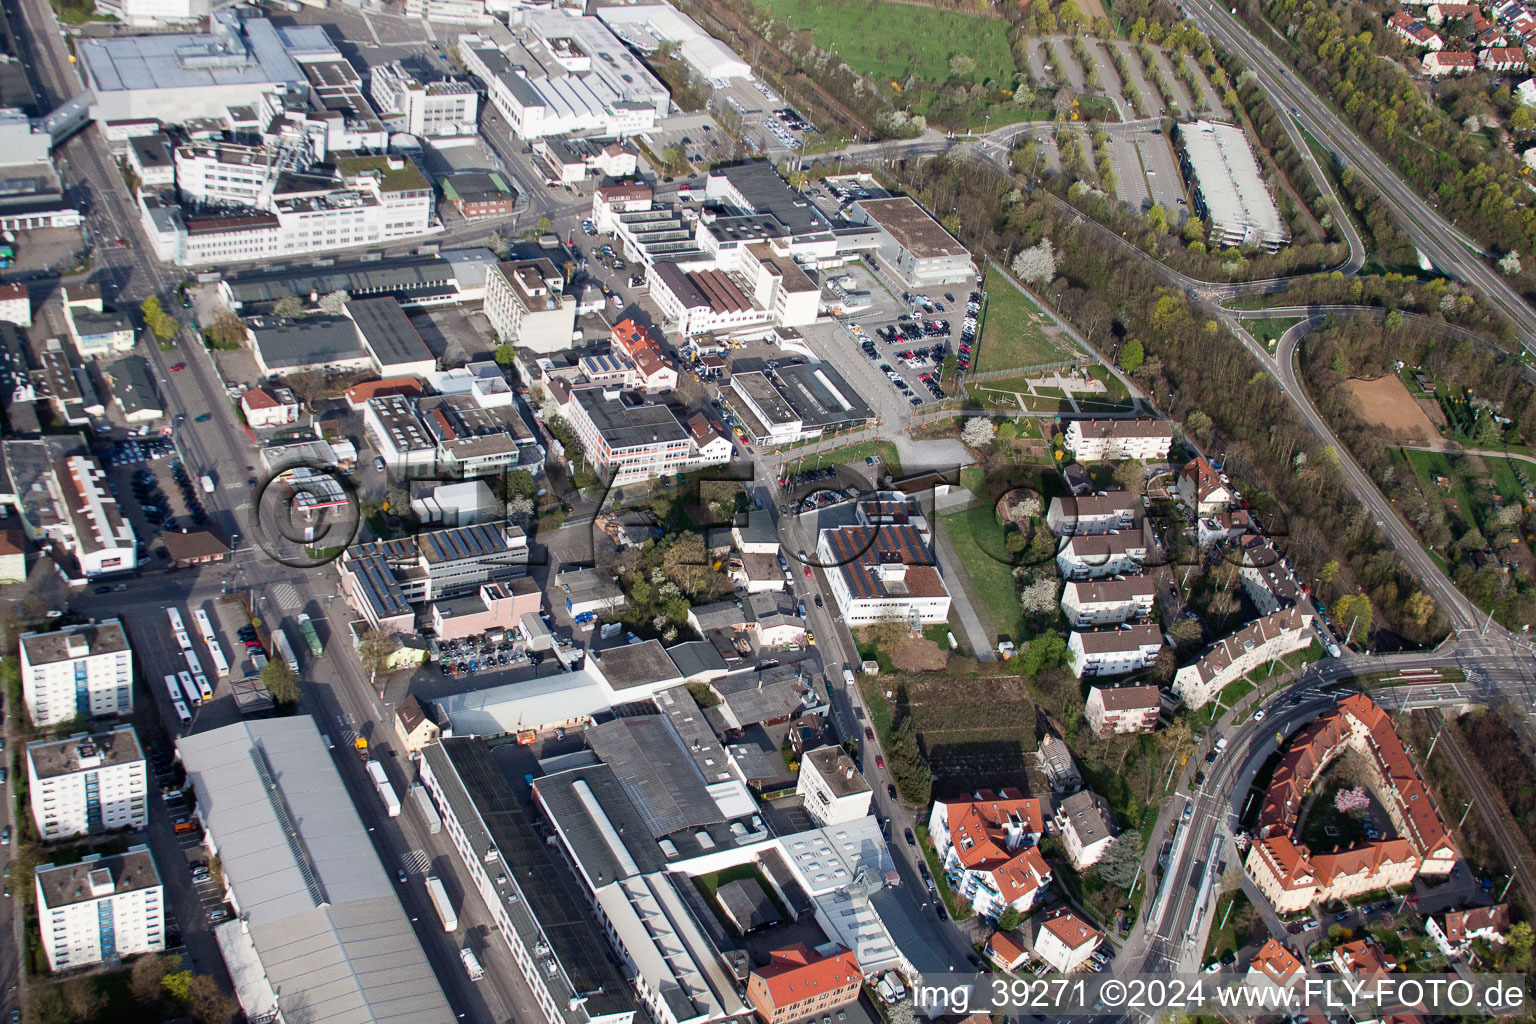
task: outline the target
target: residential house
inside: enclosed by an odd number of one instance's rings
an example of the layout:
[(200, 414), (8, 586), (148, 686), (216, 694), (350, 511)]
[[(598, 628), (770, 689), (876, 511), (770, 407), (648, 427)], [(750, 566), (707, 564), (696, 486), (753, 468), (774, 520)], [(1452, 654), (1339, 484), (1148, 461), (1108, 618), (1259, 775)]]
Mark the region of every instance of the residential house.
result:
[(247, 425), (254, 429), (265, 429), (297, 423), (299, 416), (299, 403), (291, 389), (264, 386), (249, 389), (241, 395), (240, 404)]
[[(33, 880), (41, 944), (50, 970), (60, 972), (104, 962), (117, 963), (120, 957), (165, 949), (163, 887), (148, 846), (135, 845), (123, 853), (106, 856), (96, 853), (87, 854), (76, 863), (59, 866), (48, 863), (35, 867)], [(13, 879), (12, 884), (27, 884), (23, 879)]]
[(1009, 905), (1022, 913), (1032, 908), (1039, 893), (1052, 881), (1052, 873), (1036, 847), (1045, 827), (1040, 801), (1010, 788), (997, 793), (981, 790), (968, 799), (935, 802), (929, 819), (929, 833), (939, 860), (957, 896), (969, 902), (978, 914), (995, 920)]
[(1162, 635), (1157, 625), (1149, 623), (1113, 629), (1073, 632), (1068, 643), (1069, 667), (1077, 677), (1116, 675), (1136, 671), (1149, 665), (1154, 661), (1162, 647)]
[(1178, 477), (1178, 492), (1180, 500), (1194, 510), (1197, 516), (1202, 517), (1226, 510), (1233, 501), (1233, 495), (1220, 474), (1204, 456), (1198, 456), (1185, 466)]
[(1127, 530), (1134, 525), (1138, 499), (1128, 491), (1118, 490), (1081, 497), (1053, 497), (1047, 512), (1047, 523), (1052, 532), (1058, 536), (1094, 535)]
[(1527, 67), (1527, 60), (1523, 49), (1519, 47), (1489, 47), (1478, 51), (1478, 66), (1486, 70), (1498, 73), (1523, 72)]
[(1143, 618), (1151, 613), (1155, 596), (1155, 586), (1151, 578), (1146, 576), (1133, 576), (1119, 579), (1073, 581), (1066, 583), (1061, 599), (1061, 609), (1068, 622), (1076, 629), (1121, 623)]
[(395, 732), (409, 755), (417, 756), (425, 745), (438, 741), (441, 735), (441, 729), (428, 711), (427, 707), (412, 693), (399, 704), (394, 717)]
[(1443, 39), (1431, 29), (1404, 11), (1400, 11), (1387, 20), (1388, 26), (1406, 46), (1436, 50), (1444, 49)]
[(1103, 739), (1115, 734), (1150, 733), (1155, 730), (1161, 711), (1161, 702), (1158, 687), (1150, 685), (1141, 686), (1091, 687), (1085, 705), (1085, 716), (1096, 734)]
[(1113, 814), (1104, 798), (1088, 790), (1083, 790), (1068, 797), (1059, 804), (1052, 822), (1074, 868), (1081, 872), (1099, 861), (1117, 834)]
[(1445, 76), (1466, 74), (1476, 69), (1478, 62), (1477, 56), (1469, 52), (1440, 50), (1428, 53), (1421, 62), (1423, 73), (1432, 78), (1440, 78)]
[(1246, 985), (1261, 989), (1272, 987), (1283, 989), (1290, 988), (1305, 978), (1306, 972), (1301, 960), (1276, 938), (1270, 938), (1252, 958), (1245, 980)]
[(1147, 550), (1146, 541), (1140, 533), (1132, 531), (1090, 535), (1073, 535), (1061, 547), (1056, 557), (1057, 565), (1064, 579), (1079, 580), (1113, 576), (1120, 576), (1140, 572)]
[(1335, 968), (1340, 975), (1353, 975), (1365, 977), (1389, 973), (1396, 970), (1398, 964), (1372, 937), (1342, 943), (1334, 948), (1331, 959)]
[(1153, 419), (1088, 419), (1069, 421), (1065, 433), (1064, 442), (1079, 462), (1114, 461), (1129, 459), (1150, 460), (1167, 458), (1174, 434), (1169, 421)]
[(1033, 945), (1037, 956), (1059, 973), (1069, 973), (1079, 968), (1104, 940), (1103, 934), (1091, 926), (1068, 907), (1063, 906), (1038, 919), (1034, 926), (1035, 931)]
[(1431, 915), (1425, 919), (1425, 931), (1442, 953), (1449, 957), (1465, 957), (1470, 953), (1474, 940), (1482, 940), (1489, 943), (1505, 944), (1511, 921), (1508, 904), (1446, 912), (1441, 915)]
[(1195, 663), (1179, 669), (1175, 675), (1171, 690), (1190, 708), (1201, 708), (1227, 686), (1257, 667), (1310, 645), (1313, 635), (1308, 631), (1313, 619), (1308, 606), (1294, 605), (1260, 618), (1208, 648)]
[(1011, 932), (994, 931), (988, 940), (985, 952), (987, 956), (993, 963), (1004, 971), (1011, 972), (1017, 970), (1028, 962), (1031, 957), (1017, 933)]

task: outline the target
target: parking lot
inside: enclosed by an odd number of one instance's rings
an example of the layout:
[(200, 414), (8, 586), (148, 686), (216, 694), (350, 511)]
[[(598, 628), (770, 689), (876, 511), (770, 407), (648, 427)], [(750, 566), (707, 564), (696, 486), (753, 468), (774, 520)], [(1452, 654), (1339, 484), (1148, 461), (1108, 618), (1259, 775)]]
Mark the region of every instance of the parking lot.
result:
[(680, 149), (687, 161), (696, 168), (704, 168), (733, 159), (736, 152), (734, 141), (713, 119), (708, 113), (671, 117), (664, 120), (645, 138), (651, 151), (659, 156), (672, 147)]
[(200, 528), (209, 521), (198, 495), (198, 483), (189, 476), (176, 457), (170, 439), (156, 436), (115, 443), (101, 455), (110, 490), (142, 543), (141, 556), (163, 558), (163, 550), (151, 543), (164, 532)]
[(1155, 203), (1167, 210), (1170, 226), (1180, 226), (1189, 218), (1190, 209), (1181, 178), (1170, 144), (1160, 129), (1143, 129), (1112, 135), (1109, 148), (1118, 181), (1117, 190), (1118, 198), (1138, 211), (1144, 211)]
[(748, 144), (761, 154), (773, 158), (781, 158), (799, 150), (816, 129), (796, 111), (789, 107), (778, 93), (763, 83), (734, 79), (730, 83), (715, 90), (714, 100), (736, 115), (740, 119)]
[(944, 360), (953, 353), (962, 372), (969, 370), (981, 292), (903, 294), (904, 311), (883, 322), (866, 323), (850, 322), (843, 324), (866, 358), (885, 376), (893, 390), (914, 409), (950, 397), (939, 381)]

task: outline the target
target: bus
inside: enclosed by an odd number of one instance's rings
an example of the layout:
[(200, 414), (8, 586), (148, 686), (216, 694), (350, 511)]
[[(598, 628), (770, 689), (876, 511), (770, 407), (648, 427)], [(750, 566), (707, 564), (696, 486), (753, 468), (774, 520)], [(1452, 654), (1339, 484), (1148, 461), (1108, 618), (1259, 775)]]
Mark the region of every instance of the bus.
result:
[(181, 725), (184, 727), (191, 724), (192, 720), (192, 716), (184, 702), (178, 700), (173, 702), (173, 707), (177, 715)]
[(230, 675), (230, 665), (219, 642), (215, 639), (209, 642), (208, 647), (214, 664), (215, 674), (219, 679)]
[(166, 608), (173, 632), (181, 633), (185, 633), (185, 627), (181, 616), (177, 608)]
[(201, 701), (200, 695), (195, 686), (191, 672), (183, 670), (178, 674), (181, 685), (180, 689), (186, 700), (194, 707), (200, 705)]
[(213, 699), (213, 689), (206, 677), (201, 674), (195, 674), (194, 679), (197, 689), (202, 701), (206, 702)]
[(188, 667), (194, 675), (202, 674), (203, 670), (201, 664), (194, 650), (188, 648), (182, 652)]
[(183, 651), (187, 651), (191, 650), (192, 646), (189, 636), (184, 630), (177, 630), (174, 634), (179, 649)]
[(178, 702), (182, 700), (182, 693), (177, 681), (177, 677), (173, 674), (167, 674), (164, 678), (165, 685), (169, 696), (173, 703)]
[(211, 647), (216, 643), (217, 639), (211, 624), (209, 617), (203, 609), (193, 609), (194, 619), (200, 629), (203, 641)]

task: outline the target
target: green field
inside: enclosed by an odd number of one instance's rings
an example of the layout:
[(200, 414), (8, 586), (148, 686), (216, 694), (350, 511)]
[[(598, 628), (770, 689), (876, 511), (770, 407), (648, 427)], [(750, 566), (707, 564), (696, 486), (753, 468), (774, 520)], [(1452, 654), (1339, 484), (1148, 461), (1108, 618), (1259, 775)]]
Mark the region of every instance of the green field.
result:
[(1003, 21), (924, 7), (865, 0), (758, 0), (760, 6), (800, 30), (808, 32), (817, 46), (834, 52), (854, 70), (883, 85), (913, 76), (941, 83), (951, 78), (950, 57), (962, 54), (973, 59), (975, 68), (960, 78), (1007, 88), (1016, 74), (1007, 38), (1007, 24)]
[(1036, 304), (1001, 274), (989, 268), (986, 279), (987, 299), (975, 367), (977, 373), (1028, 367), (1077, 358), (1082, 354), (1069, 343), (1053, 339), (1045, 329), (1049, 322)]
[(985, 608), (997, 633), (1020, 641), (1026, 636), (1011, 566), (993, 555), (1004, 556), (1006, 544), (993, 507), (986, 502), (976, 507), (941, 517), (941, 521), (964, 567), (967, 589), (975, 600)]
[[(1524, 501), (1524, 491), (1510, 459), (1484, 456), (1455, 457), (1439, 452), (1406, 450), (1402, 453), (1412, 467), (1426, 495), (1441, 495), (1451, 499), (1460, 507), (1463, 520), (1470, 523), (1480, 523), (1489, 510), (1476, 496), (1477, 489), (1468, 459), (1480, 459), (1494, 484), (1494, 489), (1507, 505), (1518, 505)], [(1433, 482), (1436, 474), (1450, 479), (1450, 486), (1443, 489)], [(1536, 465), (1525, 465), (1526, 477), (1536, 477)]]
[(1255, 339), (1272, 347), (1287, 330), (1301, 321), (1301, 317), (1281, 317), (1279, 318), (1255, 318), (1243, 320), (1243, 325)]

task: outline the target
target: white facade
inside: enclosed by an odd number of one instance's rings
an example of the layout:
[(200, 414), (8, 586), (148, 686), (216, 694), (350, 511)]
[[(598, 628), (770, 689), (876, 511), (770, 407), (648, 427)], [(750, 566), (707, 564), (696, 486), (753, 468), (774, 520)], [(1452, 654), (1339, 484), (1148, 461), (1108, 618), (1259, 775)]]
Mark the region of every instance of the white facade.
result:
[(803, 800), (805, 808), (818, 825), (825, 827), (864, 818), (870, 813), (872, 790), (849, 757), (840, 747), (828, 746), (807, 751), (803, 756), (796, 791)]
[(0, 286), (0, 321), (5, 321), (24, 327), (30, 327), (32, 323), (32, 311), (29, 293), (25, 284), (18, 283)]
[(1066, 907), (1053, 912), (1039, 924), (1034, 940), (1035, 953), (1058, 972), (1067, 973), (1079, 967), (1098, 947), (1104, 936)]
[(224, 143), (204, 143), (178, 146), (173, 153), (174, 176), (179, 196), (185, 202), (213, 205), (226, 205), (250, 208), (265, 208), (270, 205), (270, 192), (278, 170), (278, 153), (265, 147)]
[(61, 513), (56, 528), (45, 531), (50, 538), (60, 543), (76, 559), (83, 574), (89, 577), (131, 569), (137, 565), (137, 538), (107, 486), (105, 474), (97, 460), (88, 456), (71, 456), (56, 468), (50, 479), (57, 510)]
[(601, 472), (611, 473), (615, 484), (631, 483), (685, 471), (696, 459), (697, 447), (669, 408), (656, 405), (628, 408), (600, 388), (583, 388), (572, 392), (561, 410), (580, 440), (587, 457)]
[(147, 776), (145, 759), (132, 726), (124, 726), (96, 737), (84, 732), (65, 739), (36, 741), (27, 745), (27, 765), (31, 810), (41, 839), (50, 841), (93, 832), (127, 828), (142, 829), (147, 825)]
[(1083, 790), (1065, 799), (1058, 807), (1053, 821), (1057, 834), (1061, 837), (1070, 861), (1079, 872), (1098, 862), (1116, 835), (1112, 813), (1103, 799), (1089, 790)]
[(57, 867), (46, 863), (35, 868), (34, 884), (42, 945), (51, 970), (62, 971), (105, 961), (114, 962), (120, 957), (164, 949), (163, 888), (147, 846), (135, 846), (123, 854), (104, 858), (96, 854), (86, 856), (79, 863)]
[(539, 353), (553, 353), (570, 347), (575, 326), (576, 299), (564, 292), (565, 278), (550, 260), (542, 259), (504, 262), (486, 270), (484, 313), (500, 339)]
[(817, 545), (819, 564), (832, 567), (825, 573), (834, 602), (846, 625), (863, 625), (894, 618), (903, 622), (946, 623), (952, 598), (932, 557), (916, 530), (908, 526), (881, 526), (872, 544), (867, 526), (822, 530)]
[(1066, 428), (1064, 444), (1082, 462), (1134, 459), (1144, 460), (1165, 459), (1170, 449), (1173, 435), (1171, 425), (1164, 421), (1148, 419), (1094, 419), (1071, 421)]
[(1308, 629), (1313, 617), (1300, 606), (1294, 606), (1265, 616), (1218, 642), (1205, 652), (1198, 661), (1179, 670), (1173, 679), (1172, 690), (1190, 708), (1201, 708), (1229, 685), (1258, 666), (1309, 646), (1313, 638)]
[(1289, 241), (1290, 233), (1278, 210), (1243, 129), (1230, 124), (1202, 120), (1178, 125), (1185, 175), (1192, 185), (1195, 212), (1209, 224), (1209, 244), (1214, 247), (1254, 245), (1272, 252)]
[(1081, 497), (1053, 497), (1047, 512), (1047, 526), (1058, 536), (1075, 536), (1101, 534), (1126, 530), (1134, 525), (1137, 501), (1128, 491), (1113, 491)]
[(1079, 629), (1095, 626), (1118, 624), (1149, 615), (1155, 599), (1155, 585), (1149, 577), (1135, 576), (1130, 578), (1093, 581), (1073, 581), (1065, 585), (1061, 601), (1062, 612), (1072, 626)]
[(127, 715), (133, 711), (132, 682), (132, 652), (121, 623), (114, 618), (95, 625), (74, 626), (51, 633), (27, 633), (20, 638), (20, 659), (24, 703), (35, 727), (44, 728), (81, 716)]
[(475, 135), (477, 131), (478, 93), (467, 82), (457, 81), (421, 82), (398, 62), (376, 66), (370, 69), (370, 96), (387, 120), (396, 121), (400, 130), (412, 135), (429, 138)]
[(1077, 677), (1118, 675), (1139, 670), (1148, 666), (1155, 660), (1162, 646), (1162, 636), (1156, 624), (1144, 624), (1117, 629), (1092, 631), (1073, 631), (1068, 643), (1069, 667)]
[(1140, 573), (1147, 550), (1141, 534), (1134, 532), (1073, 536), (1064, 543), (1056, 556), (1056, 563), (1064, 578), (1080, 580)]

